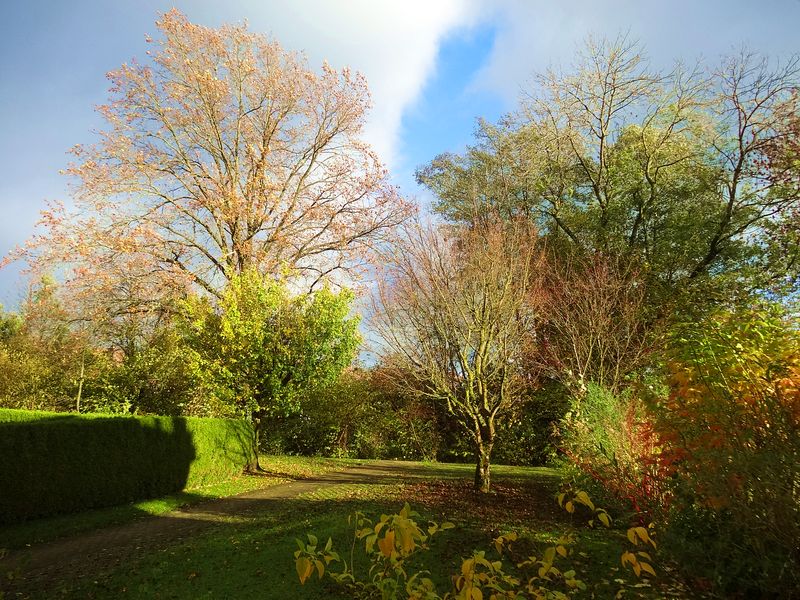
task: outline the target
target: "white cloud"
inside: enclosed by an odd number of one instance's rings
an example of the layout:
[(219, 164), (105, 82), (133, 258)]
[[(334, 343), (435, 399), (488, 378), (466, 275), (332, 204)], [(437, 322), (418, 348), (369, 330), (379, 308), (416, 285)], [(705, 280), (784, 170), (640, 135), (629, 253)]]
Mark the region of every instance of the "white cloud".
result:
[(313, 67), (326, 60), (334, 67), (348, 66), (366, 75), (372, 95), (373, 108), (364, 134), (390, 168), (398, 163), (399, 132), (404, 111), (417, 100), (427, 80), (434, 72), (437, 52), (444, 38), (452, 32), (472, 25), (478, 15), (476, 0), (351, 0), (344, 2), (321, 2), (317, 0), (302, 0), (284, 4), (262, 3), (248, 15), (251, 29), (271, 34), (284, 46), (305, 51)]
[(487, 63), (473, 82), (474, 87), (499, 93), (512, 102), (518, 98), (521, 89), (531, 89), (533, 75), (551, 66), (568, 68), (587, 35), (611, 38), (627, 34), (629, 39), (641, 41), (655, 68), (669, 68), (678, 58), (690, 63), (702, 58), (713, 66), (721, 55), (728, 54), (743, 46), (778, 57), (797, 51), (795, 25), (800, 17), (800, 2), (789, 3), (778, 0), (766, 0), (757, 6), (747, 0), (675, 0), (668, 2), (633, 0), (567, 0), (560, 2), (548, 2), (544, 0), (482, 0), (484, 19), (494, 22), (496, 29), (494, 44)]

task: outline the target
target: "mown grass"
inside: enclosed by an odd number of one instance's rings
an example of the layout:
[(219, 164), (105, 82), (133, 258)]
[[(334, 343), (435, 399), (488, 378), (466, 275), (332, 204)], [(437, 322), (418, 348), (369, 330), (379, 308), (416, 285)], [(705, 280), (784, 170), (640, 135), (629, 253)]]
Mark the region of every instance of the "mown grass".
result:
[(259, 463), (266, 472), (257, 474), (243, 474), (227, 481), (202, 488), (187, 490), (157, 498), (109, 508), (92, 510), (80, 513), (40, 519), (0, 527), (0, 548), (12, 550), (55, 540), (106, 527), (128, 523), (144, 518), (164, 515), (177, 509), (194, 505), (210, 500), (232, 496), (257, 489), (294, 480), (317, 476), (333, 470), (346, 468), (355, 461), (308, 457), (262, 456)]
[(264, 470), (264, 474), (287, 479), (303, 479), (315, 477), (336, 470), (344, 469), (352, 465), (368, 463), (369, 461), (354, 459), (342, 459), (318, 457), (290, 456), (262, 455), (259, 459), (259, 466)]
[[(457, 528), (441, 533), (413, 568), (428, 568), (442, 593), (449, 588), (451, 574), (457, 573), (462, 560), (475, 549), (489, 549), (494, 536), (514, 530), (524, 538), (518, 545), (519, 552), (539, 554), (568, 528), (575, 528), (578, 537), (570, 564), (591, 587), (583, 597), (613, 598), (624, 584), (628, 587), (625, 597), (682, 597), (682, 588), (665, 578), (644, 585), (621, 569), (618, 559), (625, 545), (624, 530), (598, 531), (578, 526), (554, 502), (560, 479), (558, 470), (496, 467), (493, 493), (485, 497), (471, 490), (469, 466), (414, 463), (403, 467), (396, 478), (368, 483), (332, 485), (290, 500), (272, 503), (269, 510), (253, 516), (248, 522), (224, 524), (189, 541), (178, 543), (88, 581), (51, 590), (46, 597), (107, 598), (254, 598), (347, 598), (352, 595), (324, 580), (299, 585), (293, 562), (294, 540), (310, 532), (323, 541), (331, 537), (339, 551), (348, 554), (353, 533), (348, 529), (347, 516), (358, 510), (376, 518), (382, 513), (397, 512), (407, 500), (425, 519), (453, 521)], [(391, 473), (392, 464), (381, 463)]]

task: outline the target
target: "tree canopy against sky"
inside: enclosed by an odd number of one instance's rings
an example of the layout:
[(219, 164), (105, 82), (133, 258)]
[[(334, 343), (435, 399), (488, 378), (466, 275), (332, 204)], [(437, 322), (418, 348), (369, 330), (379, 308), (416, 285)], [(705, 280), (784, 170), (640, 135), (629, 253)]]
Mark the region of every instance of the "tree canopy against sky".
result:
[(797, 88), (800, 76), (797, 58), (771, 64), (757, 55), (742, 53), (725, 60), (714, 72), (690, 71), (679, 65), (669, 73), (650, 69), (638, 45), (621, 38), (615, 41), (590, 42), (571, 71), (548, 71), (538, 79), (537, 91), (524, 99), (518, 111), (496, 125), (481, 123), (477, 144), (462, 154), (442, 154), (418, 172), (419, 181), (436, 194), (435, 210), (454, 221), (472, 221), (483, 213), (531, 218), (559, 249), (619, 254), (634, 258), (653, 280), (669, 288), (679, 283), (725, 273), (750, 274), (754, 286), (771, 284), (797, 274), (796, 213), (800, 191), (785, 175), (785, 161), (770, 160), (775, 148), (789, 148), (794, 133), (788, 115), (797, 114)]
[(112, 84), (110, 101), (98, 108), (106, 123), (95, 144), (73, 148), (77, 162), (66, 171), (74, 178), (74, 211), (56, 205), (42, 214), (43, 231), (18, 252), (38, 273), (62, 269), (67, 289), (106, 302), (119, 299), (124, 307), (196, 286), (216, 297), (229, 279), (249, 268), (275, 274), (282, 270), (311, 286), (335, 271), (359, 268), (371, 246), (408, 215), (410, 208), (389, 183), (386, 170), (361, 135), (370, 100), (365, 78), (346, 69), (340, 72), (325, 64), (320, 73), (309, 69), (303, 57), (239, 25), (213, 29), (193, 24), (175, 9), (163, 15), (157, 23), (160, 33), (148, 61), (128, 63), (108, 75)]
[[(550, 65), (569, 64), (580, 41), (589, 33), (613, 38), (620, 30), (647, 42), (648, 54), (658, 68), (678, 57), (690, 62), (700, 57), (713, 64), (718, 56), (742, 45), (777, 58), (798, 50), (792, 28), (800, 13), (800, 3), (775, 3), (757, 6), (744, 0), (678, 1), (659, 5), (619, 3), (617, 9), (584, 0), (567, 5), (463, 0), (445, 0), (432, 8), (431, 3), (391, 0), (379, 3), (357, 2), (330, 6), (307, 0), (287, 4), (233, 0), (225, 3), (203, 2), (183, 6), (190, 21), (212, 27), (247, 20), (250, 31), (270, 33), (286, 48), (306, 51), (313, 67), (327, 59), (334, 65), (348, 65), (366, 75), (374, 101), (363, 136), (377, 149), (406, 196), (426, 194), (414, 182), (413, 169), (443, 150), (458, 152), (469, 142), (476, 114), (493, 121), (512, 108), (532, 74)], [(1, 25), (0, 66), (5, 94), (0, 95), (0, 161), (5, 167), (0, 184), (0, 203), (9, 217), (0, 223), (0, 255), (26, 240), (46, 199), (67, 198), (66, 179), (57, 175), (66, 162), (65, 150), (75, 143), (92, 143), (92, 132), (103, 127), (100, 115), (92, 109), (107, 96), (105, 74), (133, 56), (145, 58), (144, 32), (153, 32), (153, 15), (170, 9), (174, 3), (158, 0), (148, 3), (103, 3), (98, 0), (79, 0), (62, 6), (39, 0), (9, 5)], [(13, 310), (22, 298), (18, 277), (22, 262), (0, 270), (0, 303)]]

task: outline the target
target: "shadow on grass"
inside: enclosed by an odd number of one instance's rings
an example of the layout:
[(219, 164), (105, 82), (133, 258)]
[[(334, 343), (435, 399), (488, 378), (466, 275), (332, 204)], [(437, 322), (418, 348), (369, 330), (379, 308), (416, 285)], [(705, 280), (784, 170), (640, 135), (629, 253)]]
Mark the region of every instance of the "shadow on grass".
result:
[[(335, 546), (348, 560), (352, 533), (347, 524), (347, 515), (359, 510), (375, 520), (383, 513), (398, 511), (403, 506), (400, 498), (341, 497), (327, 500), (277, 499), (267, 502), (246, 521), (224, 523), (200, 535), (194, 535), (128, 558), (102, 575), (87, 573), (81, 578), (79, 569), (70, 571), (71, 578), (52, 579), (43, 587), (40, 579), (23, 591), (32, 598), (50, 598), (62, 593), (68, 597), (117, 598), (242, 598), (349, 598), (352, 594), (315, 579), (301, 587), (297, 581), (293, 560), (296, 538), (304, 538), (307, 533), (314, 533), (323, 544), (331, 536)], [(520, 544), (520, 552), (540, 553), (563, 529), (564, 523), (531, 523), (523, 530), (506, 522), (486, 521), (478, 514), (454, 514), (451, 507), (450, 519), (457, 524), (455, 529), (444, 532), (432, 542), (430, 551), (409, 564), (410, 572), (427, 568), (441, 593), (449, 588), (450, 575), (458, 572), (461, 561), (475, 549), (489, 550), (496, 531), (514, 529), (530, 536)], [(587, 537), (578, 543), (593, 557), (574, 566), (583, 572), (607, 574), (618, 559), (620, 543), (613, 531), (600, 538), (596, 532), (587, 532)], [(448, 508), (437, 501), (429, 505), (411, 505), (422, 514), (420, 521), (439, 520), (438, 511)], [(367, 577), (367, 566), (363, 557), (355, 559), (361, 576)], [(176, 516), (157, 518), (165, 528)]]
[[(317, 585), (321, 595), (303, 596), (295, 581), (292, 559), (295, 538), (312, 531), (324, 539), (329, 536), (342, 538), (346, 528), (346, 516), (359, 509), (377, 518), (382, 512), (397, 512), (406, 500), (426, 518), (455, 521), (461, 533), (443, 537), (443, 554), (435, 557), (436, 564), (459, 565), (458, 559), (476, 547), (487, 547), (496, 529), (534, 522), (548, 531), (561, 527), (552, 508), (557, 479), (555, 473), (538, 473), (523, 484), (497, 476), (495, 493), (485, 495), (472, 493), (468, 467), (381, 463), (352, 467), (346, 474), (331, 473), (288, 486), (278, 486), (237, 497), (203, 503), (184, 511), (148, 519), (119, 528), (107, 529), (41, 548), (26, 559), (24, 551), (14, 557), (22, 575), (6, 584), (9, 592), (32, 597), (44, 597), (63, 588), (69, 597), (118, 597), (122, 589), (130, 597), (151, 597), (155, 585), (165, 597), (196, 598), (210, 593), (215, 597), (330, 597), (331, 589)], [(441, 567), (445, 584), (450, 567)], [(85, 583), (85, 578), (102, 583)]]
[[(10, 551), (18, 550), (98, 529), (129, 523), (204, 502), (209, 500), (209, 496), (201, 492), (183, 491), (178, 493), (139, 503), (96, 509), (75, 514), (53, 516), (0, 527), (0, 547)], [(138, 507), (153, 505), (152, 509)]]

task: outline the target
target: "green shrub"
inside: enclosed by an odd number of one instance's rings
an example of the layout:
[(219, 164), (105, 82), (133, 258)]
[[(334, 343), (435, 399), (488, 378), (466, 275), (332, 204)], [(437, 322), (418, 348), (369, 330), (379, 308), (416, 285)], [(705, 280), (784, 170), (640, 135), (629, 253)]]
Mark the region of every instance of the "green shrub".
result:
[(639, 397), (629, 392), (617, 394), (601, 386), (589, 383), (584, 394), (573, 398), (572, 405), (560, 424), (559, 448), (571, 464), (580, 474), (576, 480), (607, 505), (619, 510), (629, 510), (650, 515), (663, 503), (666, 490), (656, 459), (659, 450), (656, 437), (653, 433), (646, 408)]
[(49, 413), (0, 409), (0, 522), (10, 522), (119, 504), (159, 496), (186, 488), (199, 487), (223, 480), (239, 473), (253, 461), (252, 448), (253, 434), (251, 426), (242, 421), (217, 419), (171, 417), (145, 417)]
[(557, 381), (547, 381), (543, 386), (532, 393), (530, 399), (522, 405), (516, 413), (501, 421), (498, 427), (497, 441), (493, 453), (494, 459), (497, 464), (536, 466), (551, 464), (555, 458), (555, 450), (553, 436), (555, 426), (564, 416), (569, 407), (570, 399), (568, 389)]

